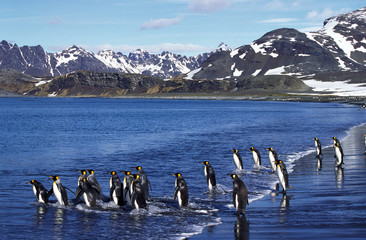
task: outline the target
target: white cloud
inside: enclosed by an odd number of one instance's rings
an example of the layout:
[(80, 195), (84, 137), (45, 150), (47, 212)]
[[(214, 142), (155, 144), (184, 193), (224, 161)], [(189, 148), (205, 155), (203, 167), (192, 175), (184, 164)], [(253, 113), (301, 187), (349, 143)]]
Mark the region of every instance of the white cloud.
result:
[(298, 20), (294, 18), (273, 18), (275, 19), (270, 19), (259, 21), (261, 23), (283, 23), (294, 22)]
[(143, 30), (154, 29), (158, 29), (170, 26), (171, 25), (178, 24), (182, 19), (183, 18), (179, 16), (175, 18), (164, 18), (152, 20), (145, 22), (141, 25), (140, 29)]
[(328, 18), (331, 17), (335, 16), (339, 14), (345, 13), (350, 11), (350, 9), (347, 9), (333, 10), (329, 8), (325, 8), (321, 11), (319, 11), (313, 10), (307, 13), (307, 19), (315, 21), (323, 21)]

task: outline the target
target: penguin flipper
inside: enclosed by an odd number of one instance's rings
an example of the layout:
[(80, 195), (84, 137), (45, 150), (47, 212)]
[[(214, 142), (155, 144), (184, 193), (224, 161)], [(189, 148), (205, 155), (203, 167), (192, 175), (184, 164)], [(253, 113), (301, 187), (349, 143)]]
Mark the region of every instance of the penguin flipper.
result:
[(53, 193), (53, 188), (52, 188), (48, 191), (47, 198), (48, 200), (49, 198)]
[(179, 190), (179, 189), (178, 185), (175, 189), (174, 194), (174, 202), (176, 200), (177, 194)]
[(150, 187), (150, 190), (152, 190), (152, 187), (150, 182), (147, 178), (147, 182)]
[(80, 198), (84, 192), (85, 191), (81, 188), (77, 195), (74, 203), (77, 204)]

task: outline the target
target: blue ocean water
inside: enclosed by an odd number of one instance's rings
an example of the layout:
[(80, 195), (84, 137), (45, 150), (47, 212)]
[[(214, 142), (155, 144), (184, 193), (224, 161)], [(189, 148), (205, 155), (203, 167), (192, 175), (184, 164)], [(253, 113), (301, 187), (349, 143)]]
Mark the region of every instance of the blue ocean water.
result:
[[(324, 146), (331, 145), (333, 135), (343, 140), (350, 128), (365, 122), (365, 114), (357, 106), (333, 103), (315, 103), (193, 100), (120, 99), (75, 98), (2, 98), (0, 102), (0, 232), (3, 239), (45, 238), (56, 239), (85, 239), (91, 236), (95, 239), (129, 238), (142, 237), (146, 239), (166, 238), (171, 239), (188, 237), (201, 232), (204, 227), (219, 225), (221, 216), (233, 216), (234, 212), (231, 195), (232, 179), (226, 174), (235, 172), (231, 149), (238, 148), (244, 160), (244, 171), (240, 172), (249, 192), (250, 201), (254, 201), (270, 193), (277, 180), (277, 176), (271, 172), (266, 148), (273, 147), (291, 170), (297, 159), (310, 151), (315, 151), (312, 137), (318, 137)], [(48, 175), (58, 175), (64, 185), (72, 190), (76, 190), (79, 173), (77, 169), (94, 169), (104, 195), (109, 196), (109, 171), (118, 171), (119, 177), (123, 178), (122, 170), (129, 170), (138, 165), (142, 166), (151, 182), (152, 188), (148, 211), (139, 211), (117, 206), (112, 202), (98, 202), (98, 208), (91, 209), (84, 204), (63, 207), (54, 201), (46, 205), (37, 203), (31, 187), (27, 182), (33, 179), (40, 181), (49, 190), (53, 184)], [(175, 178), (169, 174), (180, 172), (186, 179), (190, 196), (189, 207), (181, 210), (173, 199)], [(219, 192), (209, 193), (204, 177), (202, 161), (209, 161), (215, 169)], [(250, 150), (252, 146), (260, 150), (262, 157), (262, 167), (254, 167)], [(76, 198), (72, 192), (67, 192), (70, 199)]]

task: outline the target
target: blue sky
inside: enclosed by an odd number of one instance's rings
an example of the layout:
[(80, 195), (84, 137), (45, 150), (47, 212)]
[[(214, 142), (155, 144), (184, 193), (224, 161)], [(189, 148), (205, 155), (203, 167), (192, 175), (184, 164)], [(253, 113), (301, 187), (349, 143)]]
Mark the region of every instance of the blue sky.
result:
[(93, 52), (105, 49), (109, 49), (127, 54), (139, 47), (153, 53), (168, 51), (189, 56), (213, 50), (222, 42), (234, 49), (258, 39), (267, 32), (278, 28), (287, 27), (295, 28), (301, 31), (306, 31), (319, 29), (328, 17), (366, 7), (366, 2), (362, 0), (215, 0), (71, 0), (55, 1), (51, 0), (11, 0), (0, 3), (0, 30), (2, 39), (20, 45), (41, 45), (47, 52), (55, 52), (60, 51), (74, 44)]

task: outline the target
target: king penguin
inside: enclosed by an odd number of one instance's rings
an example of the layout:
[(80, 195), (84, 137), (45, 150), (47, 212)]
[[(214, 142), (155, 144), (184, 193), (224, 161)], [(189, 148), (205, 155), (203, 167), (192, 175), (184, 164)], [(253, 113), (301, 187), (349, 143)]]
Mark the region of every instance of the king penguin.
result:
[[(84, 170), (76, 170), (79, 171), (81, 174), (78, 179), (78, 185), (76, 189), (75, 195), (78, 196), (80, 191), (82, 190), (83, 180), (84, 178), (87, 179), (87, 174), (86, 170), (82, 169)], [(85, 201), (83, 197), (84, 203)], [(74, 202), (77, 203), (77, 201)]]
[(180, 173), (171, 174), (171, 175), (176, 176), (175, 185), (174, 196), (174, 200), (178, 199), (178, 203), (181, 208), (187, 206), (189, 198), (187, 185), (183, 177)]
[(344, 154), (343, 155), (343, 150), (339, 142), (338, 142), (334, 144), (335, 150), (336, 161), (335, 164), (336, 167), (341, 167), (343, 163), (344, 164), (343, 160)]
[(124, 179), (123, 180), (123, 196), (126, 201), (128, 205), (132, 206), (131, 201), (132, 193), (131, 184), (134, 178), (132, 176), (130, 171), (122, 171), (125, 175)]
[(312, 139), (315, 141), (316, 154), (317, 153), (316, 157), (320, 157), (320, 155), (323, 155), (322, 152), (321, 144), (319, 139), (316, 137)]
[(229, 150), (233, 152), (233, 160), (235, 164), (237, 169), (239, 170), (243, 170), (243, 162), (240, 154), (238, 150), (236, 149), (231, 149), (233, 150)]
[(260, 166), (261, 164), (261, 157), (260, 153), (256, 148), (252, 147), (248, 150), (252, 152), (253, 159), (256, 166)]
[(287, 169), (285, 165), (282, 160), (277, 160), (276, 163), (276, 169), (280, 183), (283, 189), (282, 193), (285, 194), (286, 194), (287, 187), (288, 188), (293, 188), (289, 185), (288, 174)]
[(75, 202), (76, 204), (82, 195), (85, 202), (88, 207), (96, 207), (97, 193), (91, 184), (87, 179), (88, 178), (82, 178), (81, 183), (81, 188), (77, 195), (76, 196)]
[(112, 171), (108, 173), (111, 174), (110, 183), (110, 196), (114, 203), (121, 206), (124, 205), (123, 196), (123, 186), (120, 180), (120, 179), (115, 171)]
[(236, 209), (236, 214), (240, 216), (240, 212), (242, 212), (244, 216), (245, 214), (246, 206), (249, 204), (248, 199), (248, 192), (246, 187), (243, 181), (235, 174), (228, 174), (232, 177), (233, 181), (233, 202), (234, 206)]
[(131, 184), (132, 190), (133, 188), (133, 193), (131, 198), (132, 206), (137, 209), (144, 208), (147, 210), (147, 206), (145, 196), (145, 194), (141, 184), (141, 180), (139, 175), (137, 174), (133, 174), (134, 179)]
[(209, 189), (209, 191), (213, 191), (216, 187), (216, 179), (214, 170), (210, 163), (207, 161), (203, 162), (200, 163), (204, 164), (204, 172), (206, 179), (207, 184)]
[(276, 162), (278, 159), (278, 157), (276, 151), (271, 147), (266, 149), (269, 151), (269, 159), (273, 172), (277, 171), (276, 170)]
[(48, 196), (49, 198), (48, 192), (43, 185), (39, 182), (35, 180), (31, 180), (28, 184), (32, 184), (34, 186), (32, 186), (34, 194), (36, 197), (38, 202), (43, 203), (48, 203)]
[(66, 206), (68, 205), (68, 199), (65, 187), (62, 184), (59, 177), (57, 176), (51, 176), (49, 177), (53, 180), (53, 184), (51, 189), (49, 193), (49, 195), (54, 194), (59, 204)]
[(95, 173), (93, 169), (89, 169), (87, 170), (89, 173), (89, 177), (88, 175), (87, 179), (92, 186), (95, 190), (97, 194), (98, 199), (102, 199), (101, 198), (102, 191), (100, 186), (95, 176)]
[(136, 166), (138, 167), (132, 167), (135, 168), (137, 170), (137, 174), (139, 175), (140, 182), (145, 194), (145, 199), (148, 200), (150, 199), (149, 190), (149, 185), (151, 190), (151, 186), (150, 182), (147, 177), (144, 171), (141, 166)]

